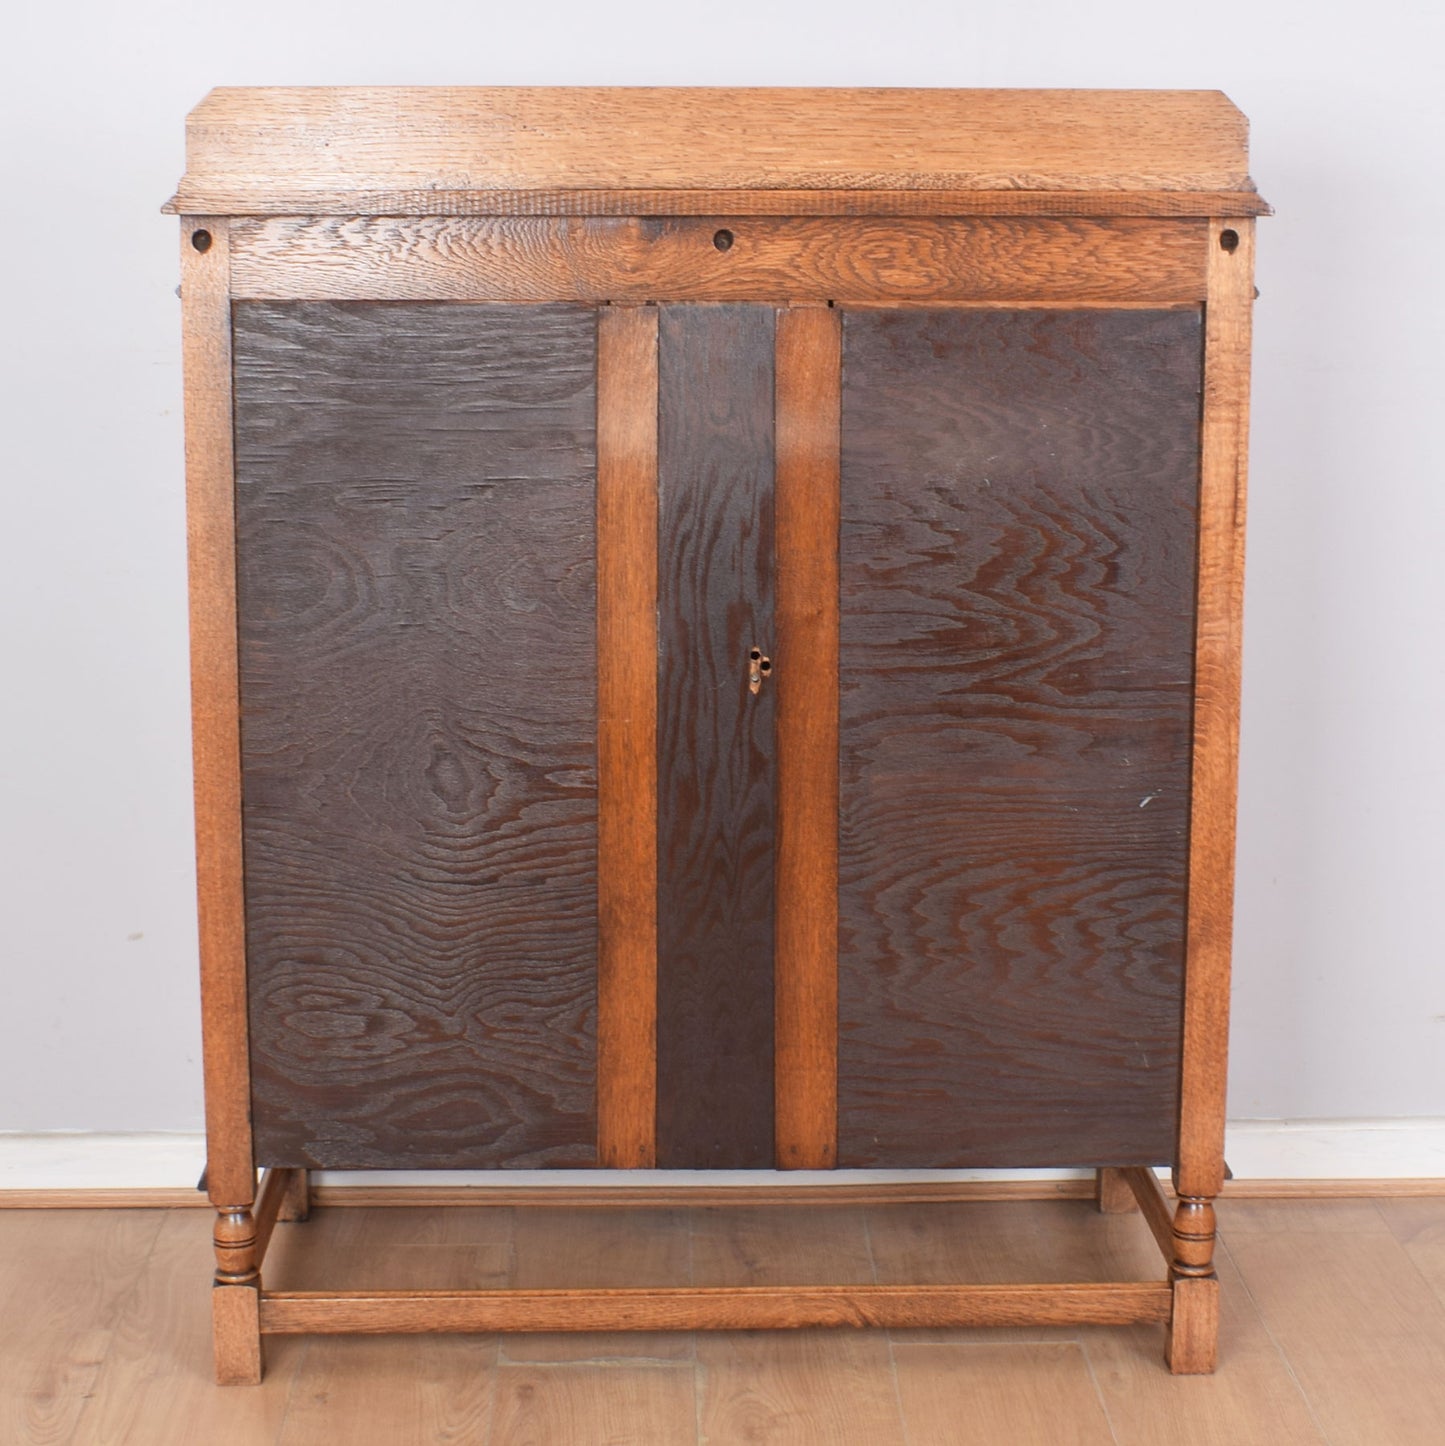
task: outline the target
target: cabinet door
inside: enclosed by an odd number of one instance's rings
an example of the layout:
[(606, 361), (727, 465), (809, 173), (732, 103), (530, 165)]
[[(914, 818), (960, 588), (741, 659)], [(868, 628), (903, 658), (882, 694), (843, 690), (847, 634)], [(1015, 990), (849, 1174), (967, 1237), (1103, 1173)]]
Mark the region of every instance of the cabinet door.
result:
[(845, 316), (841, 444), (839, 1164), (858, 1166), (1039, 1166), (1164, 1163), (1174, 1156), (1182, 1009), (1202, 336), (1199, 310), (957, 310), (856, 311)]
[(244, 302), (234, 306), (236, 489), (248, 975), (255, 1145), (258, 1164), (343, 1168), (587, 1164), (595, 1160), (596, 861), (595, 520), (595, 310), (582, 306)]

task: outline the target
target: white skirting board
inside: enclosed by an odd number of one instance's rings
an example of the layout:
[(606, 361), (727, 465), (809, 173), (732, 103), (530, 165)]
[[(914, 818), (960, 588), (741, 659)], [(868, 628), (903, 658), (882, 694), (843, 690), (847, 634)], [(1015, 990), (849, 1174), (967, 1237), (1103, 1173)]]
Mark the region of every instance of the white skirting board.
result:
[[(1347, 1180), (1431, 1179), (1445, 1177), (1445, 1118), (1327, 1120), (1244, 1120), (1231, 1123), (1225, 1153), (1236, 1180)], [(0, 1133), (0, 1191), (32, 1191), (185, 1189), (195, 1186), (204, 1164), (204, 1140), (200, 1134), (166, 1133), (106, 1134), (58, 1132), (42, 1134)], [(321, 1173), (319, 1184), (418, 1185), (582, 1186), (676, 1184), (681, 1180), (717, 1186), (762, 1184), (771, 1181), (792, 1185), (926, 1181), (1050, 1180), (1082, 1177), (1083, 1171), (886, 1171), (790, 1172), (536, 1171), (507, 1170), (492, 1172), (413, 1172)]]

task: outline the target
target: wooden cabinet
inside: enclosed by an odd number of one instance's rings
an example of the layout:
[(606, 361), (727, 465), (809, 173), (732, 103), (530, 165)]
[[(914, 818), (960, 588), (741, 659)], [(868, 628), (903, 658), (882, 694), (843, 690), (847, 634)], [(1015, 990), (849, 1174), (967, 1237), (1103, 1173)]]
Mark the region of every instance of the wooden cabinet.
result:
[[(1217, 1286), (1211, 1256), (1222, 1146), (1253, 218), (1265, 210), (1247, 175), (1244, 118), (1218, 93), (525, 90), (217, 90), (192, 113), (181, 194), (196, 759), (210, 1194), (217, 1209), (217, 1370), (229, 1382), (259, 1379), (259, 1331), (1168, 1321), (1174, 1370), (1213, 1368)], [(1136, 1196), (1170, 1266), (1167, 1281), (1097, 1285), (328, 1294), (262, 1290), (260, 1264), (275, 1219), (304, 1212), (308, 1170), (598, 1166), (631, 1168), (1096, 1167), (1102, 1204)]]

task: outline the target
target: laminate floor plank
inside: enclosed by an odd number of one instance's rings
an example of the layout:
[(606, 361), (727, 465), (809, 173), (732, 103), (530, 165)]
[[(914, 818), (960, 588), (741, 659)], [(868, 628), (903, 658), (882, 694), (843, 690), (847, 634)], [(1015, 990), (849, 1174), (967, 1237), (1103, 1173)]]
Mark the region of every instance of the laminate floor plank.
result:
[(312, 1340), (294, 1384), (278, 1446), (319, 1446), (333, 1442), (353, 1446), (471, 1446), (488, 1439), (497, 1379), (497, 1340), (490, 1336), (411, 1336), (381, 1337), (325, 1337)]
[(382, 1249), (404, 1246), (513, 1246), (515, 1209), (508, 1207), (419, 1207), (397, 1206), (365, 1207), (322, 1207), (316, 1208), (307, 1222), (281, 1225), (274, 1239), (308, 1240), (315, 1249), (359, 1247)]
[(875, 1279), (863, 1211), (855, 1209), (832, 1207), (809, 1212), (762, 1206), (751, 1208), (731, 1207), (691, 1211), (692, 1283), (699, 1286), (730, 1285), (869, 1284)]
[(895, 1345), (894, 1352), (901, 1409), (910, 1446), (1072, 1446), (1116, 1446), (1083, 1350), (1076, 1342), (1061, 1340), (1054, 1343), (949, 1344), (927, 1343)]
[(1326, 1441), (1286, 1360), (1261, 1319), (1227, 1250), (1216, 1255), (1221, 1285), (1220, 1366), (1214, 1376), (1171, 1376), (1163, 1365), (1163, 1333), (1157, 1325), (1120, 1328), (1083, 1327), (1078, 1335), (1090, 1364), (1119, 1446), (1235, 1446), (1256, 1441), (1274, 1446), (1323, 1446)]
[(1221, 1234), (1233, 1239), (1262, 1234), (1337, 1234), (1385, 1236), (1391, 1232), (1378, 1203), (1371, 1199), (1309, 1199), (1265, 1200), (1224, 1198), (1216, 1206)]
[(73, 1211), (56, 1218), (39, 1212), (17, 1212), (13, 1219), (0, 1212), (0, 1249), (7, 1261), (0, 1297), (0, 1441), (17, 1446), (39, 1446), (72, 1441), (95, 1391), (97, 1379), (132, 1306), (132, 1298), (158, 1234), (161, 1218), (149, 1212)]
[(396, 1207), (317, 1209), (308, 1221), (279, 1224), (273, 1236), (263, 1271), (264, 1284), (271, 1289), (300, 1290), (498, 1288), (509, 1284), (513, 1263), (513, 1214), (511, 1210)]
[[(91, 1399), (72, 1441), (78, 1446), (274, 1446), (280, 1435), (297, 1369), (311, 1343), (299, 1338), (267, 1338), (264, 1349), (265, 1377), (258, 1387), (219, 1388), (214, 1384), (211, 1333), (212, 1213), (208, 1210), (144, 1212), (155, 1232), (154, 1247), (135, 1280), (114, 1340), (95, 1381)], [(114, 1212), (115, 1216), (142, 1216), (142, 1212)]]
[[(1340, 1210), (1319, 1203), (1307, 1212), (1256, 1202), (1240, 1202), (1250, 1207), (1240, 1214), (1247, 1229), (1226, 1221), (1224, 1238), (1260, 1316), (1290, 1364), (1330, 1446), (1438, 1446), (1445, 1438), (1445, 1306), (1379, 1211)], [(1362, 1223), (1356, 1231), (1332, 1228), (1351, 1215)], [(1296, 1229), (1274, 1228), (1291, 1219), (1301, 1223)]]
[[(690, 1235), (686, 1212), (677, 1210), (577, 1209), (547, 1207), (517, 1211), (515, 1226), (515, 1266), (511, 1284), (520, 1288), (608, 1287), (686, 1285), (691, 1282)], [(683, 1332), (639, 1333), (535, 1333), (507, 1335), (502, 1343), (503, 1360), (513, 1363), (637, 1360), (692, 1361), (693, 1337)]]
[(1428, 1198), (1384, 1200), (1379, 1203), (1380, 1212), (1390, 1229), (1440, 1299), (1445, 1303), (1445, 1198)]
[(696, 1408), (692, 1365), (630, 1360), (612, 1363), (584, 1362), (562, 1365), (503, 1365), (498, 1371), (496, 1408), (488, 1446), (688, 1446), (697, 1439)]
[[(714, 1446), (729, 1443), (762, 1443), (777, 1446), (907, 1446), (893, 1384), (891, 1347), (885, 1332), (845, 1330), (792, 1330), (771, 1332), (699, 1333), (697, 1344), (697, 1376), (700, 1440)], [(930, 1443), (936, 1438), (923, 1435), (915, 1440)]]
[[(91, 1235), (82, 1222), (57, 1238), (58, 1213), (35, 1209), (0, 1210), (0, 1309), (23, 1294), (28, 1298), (38, 1287), (45, 1253), (57, 1249), (67, 1253)], [(76, 1212), (77, 1216), (93, 1222), (99, 1218), (97, 1212)]]
[(321, 1251), (293, 1250), (264, 1273), (265, 1284), (272, 1289), (305, 1291), (328, 1290), (483, 1289), (504, 1288), (511, 1279), (511, 1255), (508, 1247), (440, 1245), (389, 1248), (383, 1251), (355, 1246)]

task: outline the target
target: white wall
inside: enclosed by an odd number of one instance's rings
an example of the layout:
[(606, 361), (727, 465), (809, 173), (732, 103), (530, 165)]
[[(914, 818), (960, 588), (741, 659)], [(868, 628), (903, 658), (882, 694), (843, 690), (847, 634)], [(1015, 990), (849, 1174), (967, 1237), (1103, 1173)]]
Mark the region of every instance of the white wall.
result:
[(1222, 87), (1254, 120), (1254, 174), (1280, 213), (1261, 227), (1232, 1114), (1242, 1117), (1445, 1116), (1445, 981), (1437, 916), (1445, 801), (1442, 496), (1438, 443), (1445, 323), (1442, 277), (1445, 8), (1438, 4), (1123, 0), (860, 4), (855, 0), (735, 0), (701, 7), (668, 0), (554, 0), (549, 6), (252, 0), (244, 6), (79, 0), (70, 6), (30, 6), (0, 34), (0, 241), (7, 284), (0, 307), (0, 647), (0, 1130), (191, 1130), (201, 1120), (189, 799), (175, 222), (156, 213), (182, 169), (182, 116), (215, 83), (746, 83)]

